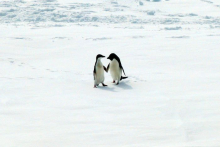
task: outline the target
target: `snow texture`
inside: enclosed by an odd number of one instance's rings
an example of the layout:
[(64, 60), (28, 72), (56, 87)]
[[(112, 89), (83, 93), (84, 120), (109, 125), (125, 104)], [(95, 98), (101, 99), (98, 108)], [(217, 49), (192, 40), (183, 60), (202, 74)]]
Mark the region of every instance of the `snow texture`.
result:
[[(220, 49), (220, 0), (133, 0), (93, 0), (0, 0), (0, 7), (0, 134), (0, 147), (7, 147), (89, 147), (113, 147), (192, 146), (220, 146)], [(110, 73), (105, 73), (105, 83), (109, 86), (93, 88), (93, 71), (96, 55), (101, 54), (107, 56), (111, 53), (116, 53), (120, 58), (128, 79), (122, 80), (119, 85), (113, 84)], [(102, 62), (106, 67), (109, 62), (105, 57)]]

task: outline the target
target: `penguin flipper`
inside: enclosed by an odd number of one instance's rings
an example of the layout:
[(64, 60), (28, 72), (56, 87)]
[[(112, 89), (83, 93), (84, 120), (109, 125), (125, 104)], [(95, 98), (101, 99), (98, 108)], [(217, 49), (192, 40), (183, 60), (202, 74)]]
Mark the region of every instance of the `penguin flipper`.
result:
[(126, 75), (124, 70), (121, 64), (121, 63), (120, 61), (119, 66), (123, 71), (124, 75)]
[(108, 72), (110, 64), (110, 62), (107, 67), (106, 73), (107, 72)]
[(123, 72), (125, 76), (126, 76), (125, 72), (123, 68), (122, 66), (122, 68)]
[(107, 69), (104, 65), (103, 67), (106, 72), (107, 72)]

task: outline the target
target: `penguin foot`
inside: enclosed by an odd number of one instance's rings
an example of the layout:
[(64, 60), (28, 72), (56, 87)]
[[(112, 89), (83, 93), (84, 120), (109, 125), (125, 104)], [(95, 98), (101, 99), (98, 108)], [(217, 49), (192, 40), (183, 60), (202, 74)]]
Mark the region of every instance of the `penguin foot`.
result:
[(98, 88), (95, 86), (94, 84), (94, 88)]
[(115, 84), (118, 85), (120, 83), (118, 82)]
[(115, 81), (114, 79), (112, 83), (115, 83)]
[(103, 83), (102, 84), (104, 86), (108, 86)]

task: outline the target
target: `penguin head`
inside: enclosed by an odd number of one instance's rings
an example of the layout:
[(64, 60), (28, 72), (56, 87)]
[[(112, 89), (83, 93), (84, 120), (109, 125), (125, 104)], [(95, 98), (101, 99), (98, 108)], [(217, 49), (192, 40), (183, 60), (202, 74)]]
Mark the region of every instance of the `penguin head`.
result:
[(99, 53), (96, 57), (96, 60), (100, 59), (104, 57), (106, 57), (100, 54)]
[(111, 53), (107, 59), (112, 60), (118, 57), (117, 56), (115, 53)]

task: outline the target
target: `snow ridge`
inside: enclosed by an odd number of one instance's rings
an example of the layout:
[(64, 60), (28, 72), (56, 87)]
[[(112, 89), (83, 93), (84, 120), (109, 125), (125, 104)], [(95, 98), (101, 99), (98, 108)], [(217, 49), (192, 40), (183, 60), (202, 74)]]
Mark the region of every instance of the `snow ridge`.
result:
[[(180, 13), (176, 12), (168, 13), (168, 10), (150, 9), (148, 8), (152, 5), (151, 1), (141, 2), (142, 1), (136, 2), (132, 1), (130, 5), (125, 3), (120, 3), (112, 1), (108, 1), (100, 3), (73, 3), (63, 4), (55, 0), (28, 1), (17, 0), (16, 2), (10, 1), (0, 1), (0, 22), (7, 24), (9, 23), (19, 25), (32, 24), (37, 25), (41, 23), (55, 23), (61, 26), (69, 24), (88, 24), (92, 25), (107, 24), (115, 24), (140, 25), (144, 25), (148, 24), (153, 25), (170, 25), (174, 25), (184, 26), (181, 28), (188, 27), (189, 24), (200, 25), (200, 27), (206, 27), (212, 24), (213, 25), (220, 26), (220, 16), (212, 17), (206, 16), (201, 16), (198, 14), (193, 12), (189, 13)], [(171, 3), (168, 1), (157, 1), (159, 6), (159, 3), (168, 7)], [(202, 0), (206, 3), (208, 1)]]

